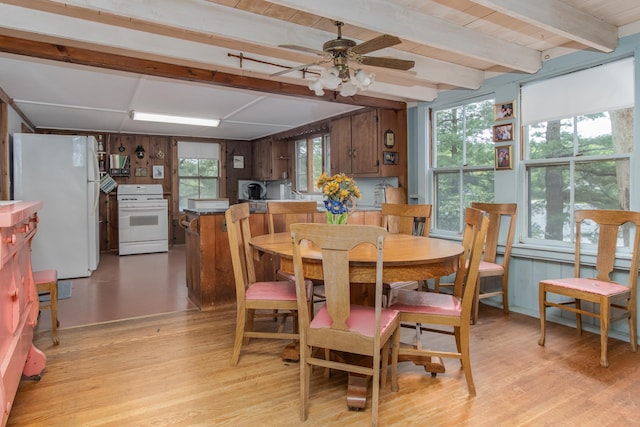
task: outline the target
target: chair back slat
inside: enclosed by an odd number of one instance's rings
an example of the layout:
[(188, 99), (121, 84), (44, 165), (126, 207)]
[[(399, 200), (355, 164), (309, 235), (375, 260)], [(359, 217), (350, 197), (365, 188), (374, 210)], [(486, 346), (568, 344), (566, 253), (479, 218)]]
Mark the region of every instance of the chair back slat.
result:
[[(474, 298), (476, 283), (469, 284), (469, 271), (473, 271), (474, 264), (471, 262), (477, 262), (478, 266), (482, 255), (482, 247), (484, 246), (489, 220), (485, 216), (484, 212), (480, 210), (468, 207), (465, 211), (462, 244), (464, 249), (458, 260), (458, 267), (456, 273), (453, 292), (455, 296), (463, 299), (463, 305), (466, 299), (469, 304), (472, 304)], [(475, 249), (478, 242), (480, 237), (482, 246), (479, 252), (471, 253)], [(474, 275), (477, 280), (477, 266), (476, 266)], [(468, 298), (469, 292), (472, 292)]]
[(245, 296), (245, 291), (248, 285), (256, 281), (255, 267), (253, 261), (252, 254), (252, 250), (249, 244), (251, 237), (251, 233), (249, 220), (250, 214), (248, 203), (232, 205), (226, 212), (225, 215), (227, 226), (228, 237), (236, 287), (236, 300), (244, 300)]
[[(376, 307), (378, 317), (382, 296), (382, 261), (383, 239), (386, 232), (383, 228), (375, 226), (352, 225), (306, 224), (299, 223), (291, 226), (292, 237), (294, 245), (293, 252), (294, 267), (297, 283), (302, 283), (304, 276), (301, 247), (305, 245), (314, 245), (321, 250), (322, 256), (323, 278), (325, 286), (327, 310), (333, 322), (330, 329), (347, 330), (347, 320), (350, 314), (349, 250), (361, 244), (370, 244), (377, 250), (376, 276), (369, 280), (376, 283)], [(309, 314), (304, 314), (301, 307), (300, 312), (300, 328), (308, 326), (310, 318)], [(303, 296), (302, 289), (298, 285), (299, 299)]]
[(381, 205), (381, 211), (383, 223), (382, 226), (392, 234), (404, 234), (427, 237), (429, 232), (432, 210), (432, 205), (428, 204), (417, 204), (411, 205), (407, 204), (385, 203)]
[(304, 223), (313, 222), (313, 216), (318, 211), (316, 201), (267, 201), (267, 208), (268, 228), (270, 235), (279, 232), (286, 232), (290, 231), (290, 225), (294, 223)]
[(582, 235), (585, 222), (590, 222), (598, 225), (598, 236), (596, 270), (596, 280), (611, 281), (610, 276), (614, 269), (620, 232), (620, 228), (629, 222), (635, 225), (632, 242), (628, 234), (622, 237), (628, 242), (632, 252), (632, 258), (628, 286), (632, 292), (632, 298), (635, 298), (638, 275), (638, 267), (640, 247), (640, 212), (617, 210), (577, 210), (575, 214), (576, 226), (576, 238), (574, 272), (575, 277), (580, 277), (580, 268), (582, 257)]
[(488, 203), (472, 202), (471, 207), (485, 212), (489, 218), (489, 223), (484, 251), (483, 260), (487, 262), (496, 263), (498, 247), (500, 243), (500, 236), (503, 222), (507, 222), (506, 228), (507, 234), (504, 241), (505, 249), (503, 259), (503, 264), (505, 272), (507, 271), (510, 258), (510, 254), (515, 233), (517, 207), (517, 203)]

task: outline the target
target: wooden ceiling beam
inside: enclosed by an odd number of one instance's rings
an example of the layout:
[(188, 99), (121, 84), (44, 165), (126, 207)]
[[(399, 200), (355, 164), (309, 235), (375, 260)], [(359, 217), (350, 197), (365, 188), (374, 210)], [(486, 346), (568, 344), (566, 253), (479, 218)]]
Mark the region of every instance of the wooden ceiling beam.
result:
[(375, 31), (395, 35), (403, 39), (445, 50), (529, 73), (536, 73), (542, 66), (541, 52), (493, 37), (465, 27), (452, 24), (448, 22), (388, 1), (380, 0), (351, 0), (347, 2), (340, 0), (324, 0), (320, 2), (316, 0), (269, 0), (273, 3), (310, 13), (342, 21)]
[(0, 51), (14, 54), (89, 66), (175, 79), (277, 94), (316, 99), (320, 98), (325, 101), (369, 107), (389, 108), (399, 110), (406, 110), (406, 103), (402, 102), (359, 95), (348, 97), (339, 96), (336, 91), (326, 91), (324, 96), (316, 96), (305, 86), (291, 84), (245, 76), (201, 68), (179, 65), (136, 57), (102, 52), (94, 50), (0, 35)]
[[(12, 26), (14, 30), (54, 34), (65, 39), (91, 41), (85, 26), (91, 22), (93, 28), (91, 32), (93, 43), (99, 40), (112, 47), (117, 45), (116, 37), (111, 37), (115, 28), (130, 30), (126, 43), (121, 45), (123, 49), (136, 50), (144, 52), (152, 48), (158, 55), (186, 59), (183, 52), (202, 52), (203, 61), (218, 67), (228, 66), (226, 55), (202, 49), (202, 45), (215, 46), (234, 52), (241, 52), (285, 62), (291, 66), (319, 61), (319, 56), (278, 47), (299, 40), (309, 47), (320, 47), (329, 39), (336, 37), (333, 33), (209, 2), (191, 2), (179, 3), (169, 0), (155, 0), (152, 7), (138, 2), (106, 2), (96, 9), (98, 1), (91, 2), (75, 0), (54, 1), (30, 0), (3, 0), (2, 2), (25, 9), (7, 8), (4, 13), (12, 13), (16, 24)], [(385, 56), (415, 61), (416, 67), (410, 72), (402, 72), (403, 86), (436, 88), (441, 84), (476, 90), (484, 82), (484, 71), (403, 51), (389, 48), (385, 50)], [(394, 81), (400, 72), (379, 67), (367, 67), (376, 74), (376, 81), (396, 85)], [(182, 41), (184, 46), (180, 52), (170, 49), (176, 44), (162, 40), (162, 36)], [(68, 22), (80, 22), (80, 26), (72, 25), (61, 26), (60, 22), (50, 23), (56, 15), (63, 18)], [(436, 91), (418, 96), (415, 100), (432, 101), (437, 95)], [(142, 32), (161, 37), (143, 38), (144, 44), (136, 43)], [(275, 67), (258, 69), (253, 66), (254, 70), (264, 74), (275, 72)], [(25, 21), (24, 13), (26, 9), (42, 12), (35, 14)], [(379, 92), (383, 96), (396, 100), (395, 91)], [(286, 75), (274, 80), (294, 82), (294, 75)], [(118, 30), (117, 34), (122, 36), (127, 32)]]
[(475, 3), (495, 10), (512, 17), (542, 28), (603, 52), (609, 53), (616, 49), (618, 42), (618, 31), (616, 26), (607, 23), (589, 14), (558, 0), (540, 0), (532, 1), (510, 0), (470, 0)]

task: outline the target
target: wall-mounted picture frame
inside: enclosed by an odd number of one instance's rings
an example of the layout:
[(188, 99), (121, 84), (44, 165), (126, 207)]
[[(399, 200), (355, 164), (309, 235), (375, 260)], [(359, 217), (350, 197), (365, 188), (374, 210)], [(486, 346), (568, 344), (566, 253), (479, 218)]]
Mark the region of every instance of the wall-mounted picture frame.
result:
[(515, 117), (515, 101), (510, 101), (506, 102), (498, 103), (494, 105), (494, 121), (497, 121), (511, 119)]
[(507, 124), (493, 125), (493, 142), (502, 142), (513, 141), (513, 123), (505, 123)]
[(398, 152), (384, 151), (383, 154), (383, 164), (388, 165), (396, 165), (398, 161)]
[(154, 165), (152, 171), (153, 180), (154, 179), (164, 179), (164, 166), (160, 165)]
[(495, 170), (511, 170), (513, 166), (512, 165), (512, 145), (504, 146), (495, 147)]

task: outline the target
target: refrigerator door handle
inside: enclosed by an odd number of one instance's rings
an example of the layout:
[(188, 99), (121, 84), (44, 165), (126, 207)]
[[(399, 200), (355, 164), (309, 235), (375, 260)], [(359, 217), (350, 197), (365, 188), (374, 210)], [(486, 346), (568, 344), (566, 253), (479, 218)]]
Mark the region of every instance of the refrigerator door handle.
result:
[(91, 176), (88, 176), (88, 181), (94, 182), (95, 181), (100, 181), (99, 170), (99, 163), (95, 145), (95, 140), (91, 137), (87, 137), (88, 140), (87, 144), (88, 148), (88, 156), (92, 159), (93, 167), (91, 171), (90, 169)]

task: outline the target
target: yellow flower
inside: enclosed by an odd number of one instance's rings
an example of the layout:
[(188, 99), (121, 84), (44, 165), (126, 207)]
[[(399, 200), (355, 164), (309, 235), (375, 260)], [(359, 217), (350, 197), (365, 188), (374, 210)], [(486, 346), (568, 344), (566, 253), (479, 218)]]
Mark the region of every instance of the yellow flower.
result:
[(330, 176), (323, 172), (318, 179), (316, 183), (317, 187), (322, 189), (323, 194), (327, 200), (345, 202), (353, 198), (361, 199), (361, 195), (360, 191), (352, 178), (348, 177), (343, 173)]

